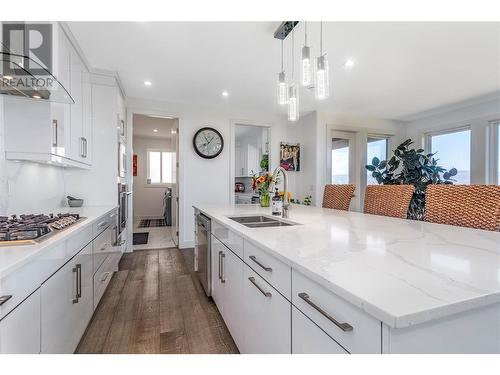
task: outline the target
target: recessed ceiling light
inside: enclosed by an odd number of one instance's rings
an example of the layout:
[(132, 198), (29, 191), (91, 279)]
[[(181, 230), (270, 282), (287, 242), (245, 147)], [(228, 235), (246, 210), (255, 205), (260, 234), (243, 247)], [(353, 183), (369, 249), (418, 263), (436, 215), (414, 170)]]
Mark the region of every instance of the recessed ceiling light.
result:
[(151, 86), (152, 84), (152, 82), (148, 80), (146, 80), (145, 82), (144, 80), (144, 85), (147, 86)]
[(153, 132), (156, 132), (154, 133), (158, 132), (158, 129), (153, 129)]
[(228, 97), (229, 95), (229, 93), (227, 91), (223, 91), (222, 94), (223, 97)]
[(355, 61), (353, 59), (349, 59), (345, 61), (344, 66), (344, 67), (349, 69), (353, 67), (355, 65)]

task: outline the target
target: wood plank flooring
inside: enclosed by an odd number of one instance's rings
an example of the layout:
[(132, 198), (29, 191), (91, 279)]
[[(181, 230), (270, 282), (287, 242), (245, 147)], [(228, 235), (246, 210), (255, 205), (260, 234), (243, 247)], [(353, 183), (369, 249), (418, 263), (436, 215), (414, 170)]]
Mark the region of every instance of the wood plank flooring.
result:
[(181, 250), (172, 247), (169, 249), (140, 251), (124, 254), (120, 262), (119, 271), (115, 273), (77, 349), (76, 353), (139, 353), (184, 354), (239, 353), (213, 301), (206, 296), (201, 285), (192, 271), (193, 249)]

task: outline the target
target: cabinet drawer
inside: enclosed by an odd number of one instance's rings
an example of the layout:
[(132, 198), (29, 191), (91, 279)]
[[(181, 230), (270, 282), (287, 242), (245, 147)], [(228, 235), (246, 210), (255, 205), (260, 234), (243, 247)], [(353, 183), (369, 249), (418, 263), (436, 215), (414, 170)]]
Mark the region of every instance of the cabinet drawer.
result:
[(81, 229), (67, 240), (67, 247), (66, 252), (67, 250), (68, 259), (72, 257), (93, 240), (92, 231), (92, 226), (89, 225)]
[(96, 237), (93, 242), (93, 267), (94, 273), (96, 272), (106, 259), (113, 250), (112, 241), (111, 243), (112, 237), (112, 231), (109, 227)]
[(243, 260), (243, 238), (233, 232), (225, 227), (216, 222), (212, 220), (211, 225), (211, 230), (213, 235), (231, 250), (239, 257)]
[(110, 254), (106, 259), (99, 268), (96, 272), (93, 277), (94, 301), (93, 300), (94, 309), (96, 309), (112, 277), (114, 271), (116, 271), (116, 256)]
[(115, 224), (116, 220), (116, 210), (113, 210), (96, 221), (93, 225), (93, 231), (94, 237), (98, 236), (101, 233), (107, 228), (110, 226), (114, 226), (112, 225)]
[(292, 303), (301, 311), (350, 353), (381, 353), (381, 322), (377, 320), (318, 284), (293, 269), (292, 274)]
[(245, 354), (291, 354), (291, 304), (262, 278), (249, 267), (245, 265), (244, 270), (243, 286), (244, 306), (243, 314), (244, 319), (242, 323), (246, 327), (244, 331), (244, 340), (239, 346), (240, 351)]
[(0, 279), (0, 296), (3, 302), (0, 302), (0, 320), (4, 317), (39, 287), (42, 281), (42, 267), (39, 259), (30, 262), (4, 277)]
[(19, 354), (38, 354), (40, 351), (40, 290), (38, 289), (18, 306), (8, 315), (0, 321), (0, 354), (16, 353)]
[(247, 264), (262, 277), (268, 282), (284, 296), (291, 301), (291, 267), (265, 252), (247, 241), (244, 241), (244, 259)]
[(337, 343), (314, 323), (295, 307), (292, 307), (292, 354), (348, 354), (348, 352)]

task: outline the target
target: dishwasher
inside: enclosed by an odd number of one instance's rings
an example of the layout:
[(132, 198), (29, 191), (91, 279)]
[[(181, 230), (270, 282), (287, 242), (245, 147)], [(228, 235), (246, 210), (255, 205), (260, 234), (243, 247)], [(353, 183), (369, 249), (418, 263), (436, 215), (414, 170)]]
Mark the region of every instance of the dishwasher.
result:
[(211, 232), (211, 219), (201, 213), (197, 213), (195, 217), (196, 223), (196, 233), (194, 257), (194, 269), (204, 289), (207, 296), (211, 296), (211, 238), (210, 240)]

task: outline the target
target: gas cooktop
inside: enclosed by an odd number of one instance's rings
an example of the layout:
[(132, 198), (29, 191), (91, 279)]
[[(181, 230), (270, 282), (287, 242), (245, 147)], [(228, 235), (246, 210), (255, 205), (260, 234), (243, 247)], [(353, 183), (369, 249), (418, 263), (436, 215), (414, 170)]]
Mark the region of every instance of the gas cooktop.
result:
[(29, 214), (25, 215), (13, 215), (9, 217), (0, 216), (0, 246), (23, 244), (33, 244), (39, 242), (51, 235), (65, 229), (70, 226), (85, 219), (77, 214), (51, 214), (47, 215), (41, 214)]

